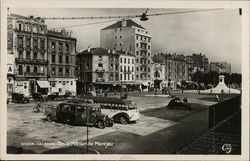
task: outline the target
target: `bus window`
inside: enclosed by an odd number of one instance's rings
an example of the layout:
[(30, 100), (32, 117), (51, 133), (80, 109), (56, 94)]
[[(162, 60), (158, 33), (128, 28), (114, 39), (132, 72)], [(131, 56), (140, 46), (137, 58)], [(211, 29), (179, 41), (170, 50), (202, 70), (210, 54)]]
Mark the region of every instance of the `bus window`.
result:
[(84, 107), (77, 106), (76, 109), (77, 107), (77, 112), (84, 112)]

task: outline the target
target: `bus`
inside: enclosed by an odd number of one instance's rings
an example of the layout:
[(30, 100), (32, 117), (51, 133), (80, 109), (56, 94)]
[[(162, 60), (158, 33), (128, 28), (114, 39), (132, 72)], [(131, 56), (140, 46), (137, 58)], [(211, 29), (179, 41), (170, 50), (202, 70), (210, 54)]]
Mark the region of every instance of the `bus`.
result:
[(135, 122), (139, 120), (140, 116), (139, 110), (138, 109), (135, 103), (131, 100), (123, 99), (112, 97), (95, 97), (91, 96), (93, 97), (84, 97), (79, 99), (86, 100), (92, 100), (93, 103), (98, 104), (99, 104), (101, 109), (101, 113), (108, 115), (108, 117), (113, 118), (113, 119), (115, 122), (119, 122), (122, 124), (126, 124), (130, 122)]

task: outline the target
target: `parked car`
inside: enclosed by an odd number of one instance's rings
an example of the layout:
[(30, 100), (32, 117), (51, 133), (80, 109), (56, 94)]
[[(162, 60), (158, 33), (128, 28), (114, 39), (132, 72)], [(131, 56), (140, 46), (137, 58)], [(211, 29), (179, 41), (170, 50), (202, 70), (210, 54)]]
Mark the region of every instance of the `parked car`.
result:
[(101, 109), (97, 106), (93, 104), (82, 103), (78, 104), (79, 103), (66, 102), (68, 103), (61, 103), (58, 105), (54, 106), (50, 105), (45, 108), (45, 114), (47, 118), (48, 121), (53, 121), (53, 120), (58, 122), (71, 124), (74, 125), (84, 125), (97, 126), (97, 127), (102, 129), (106, 127), (112, 127), (114, 122), (112, 118), (111, 120), (108, 116), (101, 113)]
[(43, 102), (48, 100), (48, 96), (39, 92), (35, 93), (33, 93), (32, 96), (34, 100), (34, 101), (38, 101)]
[(180, 98), (176, 97), (177, 98), (173, 98), (172, 101), (171, 99), (168, 105), (167, 104), (167, 108), (173, 109), (184, 110), (192, 110), (191, 105), (186, 102), (182, 101)]
[(15, 103), (29, 103), (29, 97), (24, 96), (24, 94), (20, 93), (12, 93), (12, 101)]

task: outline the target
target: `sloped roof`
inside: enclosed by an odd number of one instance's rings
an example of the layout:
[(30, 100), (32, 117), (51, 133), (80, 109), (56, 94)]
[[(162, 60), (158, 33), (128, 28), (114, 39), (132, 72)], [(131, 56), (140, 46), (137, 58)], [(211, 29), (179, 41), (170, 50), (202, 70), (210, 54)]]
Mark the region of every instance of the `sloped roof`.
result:
[[(137, 27), (142, 29), (146, 29), (144, 28), (140, 25), (136, 23), (130, 19), (127, 20), (123, 20), (125, 21), (127, 21), (126, 27), (133, 27), (131, 26)], [(109, 29), (118, 28), (122, 27), (122, 20), (120, 21), (119, 21), (102, 29), (103, 30)]]

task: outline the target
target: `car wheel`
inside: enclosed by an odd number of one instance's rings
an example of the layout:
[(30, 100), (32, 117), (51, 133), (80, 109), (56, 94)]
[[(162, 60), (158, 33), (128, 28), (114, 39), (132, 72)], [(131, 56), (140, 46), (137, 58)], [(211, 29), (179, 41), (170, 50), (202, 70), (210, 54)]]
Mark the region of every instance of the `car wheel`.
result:
[(128, 122), (128, 120), (126, 116), (122, 115), (121, 117), (120, 115), (120, 123), (123, 124), (127, 124)]
[(51, 115), (47, 115), (47, 119), (50, 123), (52, 120), (52, 119)]
[(105, 128), (105, 123), (102, 121), (98, 121), (98, 128), (103, 129)]

